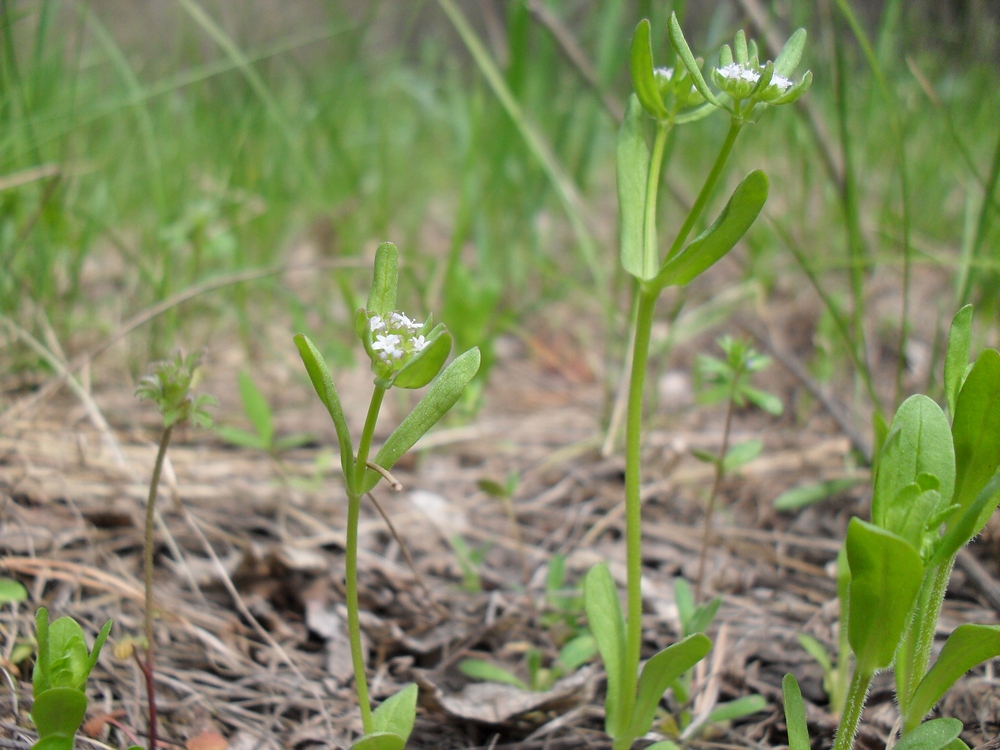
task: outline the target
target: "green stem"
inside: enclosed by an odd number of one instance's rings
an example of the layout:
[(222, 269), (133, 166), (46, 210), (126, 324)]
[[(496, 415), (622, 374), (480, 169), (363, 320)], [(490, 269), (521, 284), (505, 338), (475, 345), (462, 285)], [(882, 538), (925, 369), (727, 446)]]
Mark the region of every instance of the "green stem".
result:
[(848, 750), (852, 747), (857, 728), (864, 706), (872, 677), (872, 673), (864, 673), (860, 670), (856, 670), (852, 680), (846, 703), (839, 724), (833, 750)]
[(363, 730), (366, 735), (374, 732), (361, 640), (358, 593), (358, 533), (361, 492), (375, 427), (386, 389), (375, 385), (360, 442), (352, 477), (347, 478), (348, 510), (346, 548), (346, 602), (348, 613), (348, 629), (352, 661), (355, 677), (355, 686), (362, 718)]
[(364, 658), (362, 649), (359, 615), (357, 565), (358, 549), (358, 532), (360, 509), (360, 496), (348, 492), (348, 510), (346, 552), (346, 593), (348, 616), (348, 628), (353, 668), (355, 675), (355, 686), (361, 712), (363, 728), (366, 735), (374, 731), (365, 670)]
[[(901, 714), (906, 718), (908, 708), (917, 687), (927, 671), (938, 619), (954, 563), (954, 558), (946, 564), (937, 567), (926, 576), (918, 596), (918, 604), (908, 631), (901, 646), (897, 660), (897, 699)], [(916, 723), (904, 722), (903, 734), (913, 730), (923, 717), (916, 717)]]
[(704, 184), (666, 256), (666, 260), (670, 260), (679, 252), (695, 224), (703, 212), (717, 184), (743, 123), (740, 118), (732, 117), (726, 138), (715, 162)]
[(172, 434), (173, 424), (165, 427), (161, 437), (156, 458), (147, 501), (144, 536), (144, 574), (145, 596), (144, 629), (146, 641), (145, 671), (150, 724), (149, 728), (150, 748), (155, 747), (157, 717), (155, 695), (155, 685), (153, 677), (154, 663), (154, 650), (153, 613), (154, 609), (153, 588), (155, 504), (163, 465)]
[(626, 422), (626, 447), (625, 497), (627, 574), (627, 611), (626, 648), (621, 696), (623, 703), (621, 717), (631, 717), (636, 695), (642, 632), (641, 561), (641, 504), (640, 500), (641, 468), (641, 437), (643, 390), (657, 293), (641, 286), (639, 293)]

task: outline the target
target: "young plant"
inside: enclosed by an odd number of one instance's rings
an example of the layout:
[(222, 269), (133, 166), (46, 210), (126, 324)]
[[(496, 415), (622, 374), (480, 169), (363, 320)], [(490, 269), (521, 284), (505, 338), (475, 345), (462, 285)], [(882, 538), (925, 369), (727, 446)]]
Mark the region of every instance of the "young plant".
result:
[(238, 378), (238, 386), (244, 411), (253, 428), (253, 432), (229, 426), (220, 426), (216, 430), (220, 437), (235, 446), (264, 451), (275, 460), (284, 452), (304, 445), (313, 439), (311, 435), (300, 433), (279, 437), (274, 427), (272, 410), (266, 399), (247, 372), (241, 371)]
[(144, 573), (145, 603), (144, 610), (145, 662), (134, 652), (137, 663), (144, 676), (147, 690), (149, 721), (149, 749), (155, 750), (157, 743), (157, 712), (155, 694), (154, 663), (155, 642), (153, 630), (154, 610), (153, 580), (155, 505), (162, 469), (174, 428), (185, 422), (208, 428), (213, 423), (206, 409), (216, 404), (215, 399), (208, 395), (194, 395), (192, 391), (201, 353), (192, 353), (185, 358), (179, 351), (173, 359), (153, 363), (150, 367), (150, 374), (143, 378), (136, 390), (136, 397), (154, 401), (164, 421), (154, 466), (146, 508), (144, 532)]
[(459, 663), (459, 670), (467, 676), (474, 679), (511, 685), (525, 691), (545, 691), (550, 689), (556, 681), (567, 675), (572, 673), (592, 659), (597, 653), (596, 643), (591, 635), (587, 633), (574, 638), (559, 649), (558, 655), (548, 668), (543, 665), (543, 653), (534, 647), (525, 651), (525, 661), (530, 680), (526, 683), (509, 671), (488, 661), (477, 659), (465, 659)]
[[(902, 402), (878, 451), (875, 463), (871, 523), (854, 517), (849, 524), (845, 546), (850, 576), (846, 614), (842, 614), (855, 664), (833, 750), (851, 748), (870, 683), (876, 672), (892, 666), (903, 735), (898, 745), (925, 750), (965, 747), (956, 740), (962, 724), (950, 719), (922, 721), (957, 678), (980, 663), (1000, 655), (1000, 626), (963, 624), (951, 633), (933, 665), (928, 668), (940, 609), (957, 554), (984, 526), (1000, 500), (1000, 352), (987, 348), (969, 365), (972, 308), (968, 305), (955, 316), (949, 336), (944, 371), (948, 416), (933, 400), (921, 394)], [(796, 711), (794, 700), (786, 705), (786, 715)], [(790, 715), (789, 722), (800, 722), (803, 718)]]
[(726, 335), (717, 341), (725, 356), (724, 360), (704, 354), (697, 357), (696, 373), (702, 389), (698, 399), (703, 403), (712, 404), (726, 401), (727, 407), (721, 444), (717, 454), (699, 450), (692, 451), (696, 458), (714, 466), (715, 474), (707, 503), (695, 590), (695, 599), (700, 601), (712, 519), (716, 499), (724, 477), (755, 458), (764, 448), (760, 440), (751, 440), (730, 447), (729, 443), (733, 416), (736, 408), (751, 404), (776, 417), (784, 411), (780, 398), (751, 386), (749, 381), (753, 374), (764, 370), (772, 363), (770, 358), (757, 352), (746, 342)]
[[(643, 389), (656, 302), (665, 287), (687, 285), (732, 249), (756, 219), (767, 197), (768, 179), (759, 169), (745, 176), (716, 220), (690, 243), (687, 239), (705, 210), (743, 126), (758, 119), (768, 106), (796, 101), (811, 84), (811, 72), (795, 84), (788, 78), (799, 63), (806, 36), (804, 29), (795, 32), (774, 62), (759, 63), (756, 46), (739, 30), (733, 48), (724, 46), (711, 77), (720, 90), (717, 94), (709, 86), (682, 33), (675, 14), (669, 20), (669, 37), (679, 60), (673, 68), (654, 68), (649, 20), (640, 21), (631, 44), (630, 67), (635, 94), (630, 97), (617, 145), (617, 168), (622, 266), (636, 279), (635, 329), (626, 422), (626, 477), (625, 482), (627, 618), (621, 610), (617, 590), (606, 565), (600, 564), (588, 573), (584, 587), (587, 614), (607, 672), (606, 728), (616, 750), (624, 750), (651, 728), (657, 706), (666, 689), (708, 653), (712, 643), (703, 633), (694, 633), (649, 659), (639, 675), (642, 603), (641, 593), (640, 456)], [(693, 205), (662, 260), (657, 240), (657, 196), (668, 133), (675, 125), (700, 119), (719, 109), (729, 112), (730, 127), (719, 153)], [(652, 150), (645, 135), (650, 118), (655, 127)]]
[(39, 736), (32, 750), (72, 750), (76, 733), (84, 719), (88, 703), (85, 691), (86, 680), (95, 665), (112, 626), (112, 620), (108, 620), (99, 632), (92, 650), (88, 651), (83, 630), (77, 622), (69, 617), (61, 617), (50, 624), (47, 609), (43, 607), (36, 613), (36, 625), (38, 652), (33, 673), (33, 703), (31, 715)]
[[(333, 378), (317, 347), (303, 334), (297, 334), (294, 340), (317, 394), (329, 412), (337, 434), (348, 505), (346, 551), (346, 588), (349, 640), (364, 734), (353, 746), (356, 750), (402, 750), (412, 729), (418, 688), (412, 683), (382, 703), (374, 712), (369, 702), (359, 620), (357, 560), (360, 501), (389, 472), (396, 461), (454, 405), (480, 366), (479, 349), (469, 349), (441, 371), (451, 349), (452, 338), (443, 325), (434, 326), (432, 319), (421, 325), (395, 309), (398, 271), (397, 249), (392, 243), (382, 243), (376, 251), (373, 280), (366, 307), (357, 310), (354, 327), (369, 356), (375, 377), (373, 393), (356, 453)], [(392, 386), (413, 389), (431, 385), (428, 391), (370, 460), (374, 432), (384, 395)]]

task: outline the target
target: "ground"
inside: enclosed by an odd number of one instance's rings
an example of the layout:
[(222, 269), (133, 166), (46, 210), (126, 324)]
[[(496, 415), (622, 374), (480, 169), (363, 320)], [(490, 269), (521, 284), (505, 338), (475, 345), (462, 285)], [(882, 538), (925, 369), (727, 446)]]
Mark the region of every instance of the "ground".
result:
[[(363, 507), (360, 556), (363, 621), (372, 694), (380, 700), (412, 680), (421, 685), (420, 709), (410, 748), (602, 748), (603, 680), (599, 665), (588, 665), (543, 694), (469, 681), (456, 666), (470, 655), (499, 663), (526, 680), (525, 652), (537, 647), (548, 665), (568, 633), (581, 624), (578, 611), (557, 617), (544, 587), (549, 562), (564, 554), (569, 586), (602, 559), (624, 587), (623, 457), (607, 433), (613, 381), (573, 302), (529, 321), (497, 342), (498, 357), (479, 413), (449, 419), (397, 466), (398, 494), (381, 484)], [(277, 458), (228, 445), (211, 431), (184, 428), (175, 438), (160, 494), (156, 581), (158, 696), (163, 740), (208, 750), (219, 732), (231, 749), (348, 745), (360, 726), (346, 641), (343, 580), (345, 505), (329, 419), (305, 380), (290, 339), (292, 324), (279, 320), (259, 330), (270, 362), (253, 373), (274, 407), (279, 433), (309, 432), (314, 440)], [(835, 649), (837, 606), (832, 567), (850, 515), (865, 516), (869, 496), (864, 456), (864, 422), (837, 408), (850, 400), (850, 384), (811, 394), (801, 367), (818, 314), (805, 295), (783, 297), (779, 288), (764, 311), (748, 312), (679, 345), (650, 374), (657, 400), (648, 417), (643, 451), (645, 656), (679, 638), (673, 580), (697, 578), (705, 503), (714, 469), (692, 458), (691, 448), (719, 449), (724, 408), (695, 404), (690, 375), (694, 352), (711, 350), (712, 336), (724, 331), (757, 336), (755, 345), (780, 357), (761, 383), (783, 397), (786, 414), (776, 418), (748, 409), (736, 413), (733, 441), (760, 438), (765, 451), (722, 485), (708, 541), (706, 589), (723, 600), (710, 632), (716, 646), (694, 676), (695, 713), (755, 692), (767, 699), (763, 711), (690, 738), (691, 747), (761, 748), (786, 744), (780, 701), (780, 678), (792, 671), (803, 686), (815, 747), (829, 747), (836, 719), (827, 712), (821, 669), (798, 643), (802, 632)], [(26, 584), (31, 602), (2, 612), (6, 653), (32, 635), (35, 605), (79, 618), (89, 635), (113, 617), (113, 648), (105, 648), (89, 686), (92, 736), (118, 747), (145, 732), (145, 695), (140, 673), (123, 646), (142, 631), (142, 514), (158, 438), (156, 409), (134, 399), (127, 354), (113, 347), (80, 376), (82, 394), (44, 388), (44, 377), (5, 380), (0, 428), (0, 569)], [(960, 562), (941, 619), (941, 637), (962, 622), (998, 623), (996, 537), (988, 532)], [(999, 730), (996, 682), (989, 668), (961, 681), (945, 701), (944, 712), (963, 719), (970, 746), (990, 740)], [(210, 351), (200, 389), (219, 396), (216, 423), (246, 426), (235, 387), (236, 372), (252, 360), (244, 343), (232, 338)], [(31, 743), (29, 662), (6, 663), (0, 721), (4, 747), (26, 747)], [(852, 476), (860, 483), (815, 506), (789, 513), (773, 510), (776, 495), (799, 484)], [(888, 680), (873, 689), (861, 739), (866, 747), (881, 746), (895, 719)], [(337, 374), (351, 424), (363, 419), (371, 377), (362, 366)], [(518, 479), (510, 506), (480, 489), (480, 479), (502, 483), (515, 471)], [(384, 438), (407, 404), (389, 398), (377, 438)], [(414, 570), (374, 504), (381, 505), (414, 560)], [(934, 322), (915, 327), (914, 342), (935, 342)], [(463, 566), (453, 540), (458, 536), (476, 559)], [(666, 703), (659, 731), (668, 732), (674, 705)], [(888, 355), (879, 382), (892, 383)]]

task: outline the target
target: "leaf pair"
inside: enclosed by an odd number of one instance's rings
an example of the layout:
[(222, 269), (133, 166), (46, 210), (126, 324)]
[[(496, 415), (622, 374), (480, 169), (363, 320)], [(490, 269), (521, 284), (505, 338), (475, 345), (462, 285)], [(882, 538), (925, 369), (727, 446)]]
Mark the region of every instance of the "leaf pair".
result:
[(626, 646), (625, 623), (616, 587), (606, 564), (600, 563), (592, 568), (585, 577), (584, 590), (585, 607), (589, 623), (605, 666), (607, 677), (607, 692), (605, 706), (605, 730), (615, 741), (616, 746), (628, 747), (633, 740), (646, 734), (651, 728), (658, 704), (667, 688), (705, 656), (711, 648), (711, 642), (704, 634), (696, 633), (688, 636), (660, 652), (647, 661), (640, 674), (636, 695), (628, 696), (623, 693)]
[(72, 750), (75, 735), (85, 716), (87, 701), (84, 687), (112, 627), (112, 621), (108, 620), (99, 632), (92, 650), (88, 651), (83, 630), (77, 622), (68, 616), (60, 618), (50, 624), (47, 609), (43, 607), (36, 613), (36, 627), (38, 651), (33, 674), (33, 697), (32, 717), (40, 738), (34, 746), (35, 750)]
[(418, 687), (414, 682), (407, 686), (386, 700), (372, 713), (373, 731), (359, 738), (352, 746), (352, 750), (403, 750), (413, 728), (415, 718), (416, 702), (418, 695)]

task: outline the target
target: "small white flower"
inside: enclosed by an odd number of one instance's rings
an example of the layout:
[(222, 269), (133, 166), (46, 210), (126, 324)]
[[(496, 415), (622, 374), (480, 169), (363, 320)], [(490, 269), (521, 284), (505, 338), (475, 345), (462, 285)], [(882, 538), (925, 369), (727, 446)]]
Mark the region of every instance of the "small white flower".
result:
[(381, 356), (384, 360), (391, 356), (398, 358), (403, 352), (398, 348), (401, 342), (400, 336), (396, 334), (378, 334), (372, 344), (372, 350), (382, 352)]
[(411, 341), (413, 349), (415, 353), (421, 352), (429, 343), (423, 335), (416, 335)]
[(778, 88), (782, 92), (784, 92), (793, 85), (792, 81), (778, 74), (774, 74), (771, 78), (770, 85)]
[(385, 323), (379, 315), (377, 313), (371, 317), (369, 321), (369, 325), (370, 329), (373, 333), (382, 330), (384, 330), (386, 326)]
[(661, 68), (656, 68), (654, 72), (661, 75), (668, 80), (672, 79), (674, 71), (673, 67), (659, 67)]
[(719, 75), (731, 81), (741, 81), (754, 84), (760, 79), (760, 72), (735, 62), (718, 69)]

